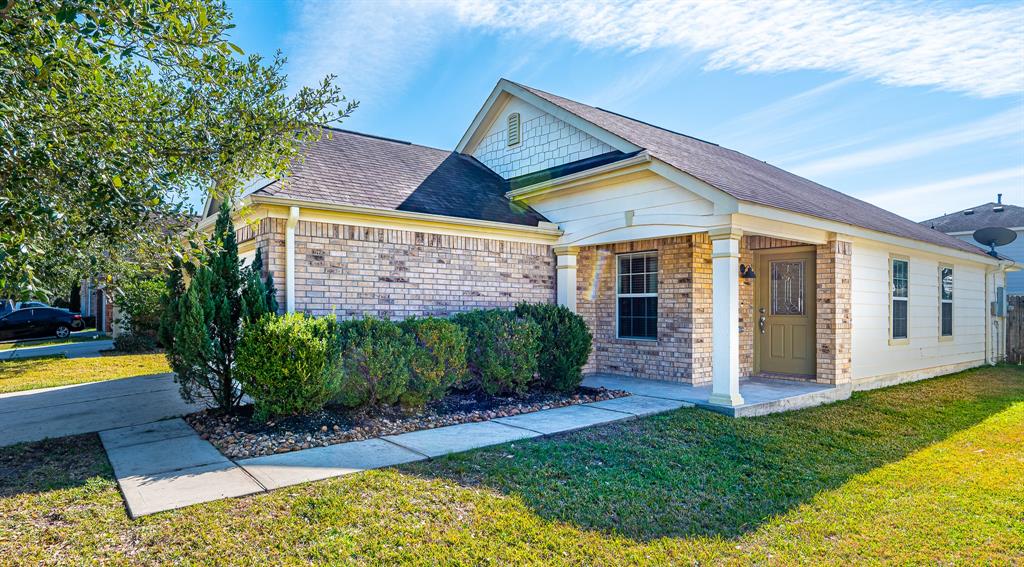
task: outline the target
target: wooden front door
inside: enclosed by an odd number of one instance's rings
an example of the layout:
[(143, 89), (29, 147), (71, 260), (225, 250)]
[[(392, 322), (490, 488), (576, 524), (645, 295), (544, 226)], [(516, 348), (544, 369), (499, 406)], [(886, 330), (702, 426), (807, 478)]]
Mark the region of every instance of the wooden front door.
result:
[(815, 252), (811, 250), (792, 250), (762, 251), (757, 253), (757, 283), (755, 307), (756, 337), (755, 342), (758, 372), (811, 376), (816, 374), (815, 340), (816, 310), (816, 281)]

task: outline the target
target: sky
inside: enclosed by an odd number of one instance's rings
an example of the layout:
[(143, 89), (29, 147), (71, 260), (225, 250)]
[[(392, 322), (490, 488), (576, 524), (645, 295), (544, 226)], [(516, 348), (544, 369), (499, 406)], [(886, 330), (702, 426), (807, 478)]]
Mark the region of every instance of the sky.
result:
[(228, 0), (236, 25), (230, 38), (247, 52), (271, 57), (279, 49), (286, 55), (290, 89), (318, 83), (326, 74), (336, 75), (345, 95), (361, 105), (340, 127), (452, 150), (498, 80), (502, 77), (732, 148), (917, 221), (995, 200), (1024, 205), (1024, 1), (987, 3), (799, 1), (740, 2), (640, 0), (543, 2), (531, 0), (375, 1), (314, 1)]

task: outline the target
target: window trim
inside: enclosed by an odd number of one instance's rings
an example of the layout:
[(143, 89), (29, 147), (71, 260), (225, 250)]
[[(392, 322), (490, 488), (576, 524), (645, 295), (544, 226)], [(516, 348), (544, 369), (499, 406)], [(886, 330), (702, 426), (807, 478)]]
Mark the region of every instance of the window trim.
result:
[[(955, 301), (956, 293), (955, 289), (956, 275), (956, 271), (954, 265), (946, 263), (939, 263), (938, 268), (938, 338), (939, 342), (946, 342), (953, 341), (955, 336)], [(943, 284), (942, 273), (944, 269), (949, 269), (953, 280), (951, 298), (947, 300), (942, 298)], [(950, 311), (951, 320), (950, 325), (950, 335), (943, 335), (942, 316), (942, 307), (945, 302), (951, 304)]]
[[(906, 345), (910, 343), (910, 322), (911, 320), (909, 307), (910, 289), (910, 257), (896, 254), (890, 254), (888, 261), (888, 277), (887, 281), (888, 295), (888, 310), (889, 314), (888, 321), (888, 342), (889, 346)], [(907, 298), (898, 298), (894, 296), (893, 278), (894, 276), (894, 261), (905, 262), (907, 267)], [(896, 300), (903, 300), (907, 307), (907, 323), (906, 336), (898, 338), (894, 337), (894, 314), (893, 305)]]
[(647, 257), (654, 256), (658, 261), (658, 270), (656, 273), (659, 280), (659, 290), (660, 286), (661, 263), (658, 250), (648, 250), (643, 251), (615, 254), (615, 277), (614, 286), (615, 298), (614, 302), (615, 306), (615, 334), (616, 340), (628, 341), (657, 342), (659, 339), (658, 325), (660, 322), (660, 314), (656, 313), (655, 338), (639, 337), (622, 337), (620, 330), (620, 316), (619, 302), (620, 298), (654, 297), (657, 301), (658, 297), (658, 292), (652, 293), (644, 293), (638, 294), (634, 293), (624, 294), (620, 294), (621, 272), (621, 260), (624, 258), (630, 258), (640, 256)]

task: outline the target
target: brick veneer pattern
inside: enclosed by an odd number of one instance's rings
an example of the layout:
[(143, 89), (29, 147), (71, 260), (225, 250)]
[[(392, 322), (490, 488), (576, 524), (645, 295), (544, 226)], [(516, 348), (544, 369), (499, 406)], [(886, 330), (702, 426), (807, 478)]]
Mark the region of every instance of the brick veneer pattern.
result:
[[(648, 378), (695, 383), (705, 383), (711, 380), (711, 246), (706, 234), (631, 242), (581, 248), (577, 260), (577, 311), (586, 320), (594, 335), (594, 351), (584, 371), (616, 373)], [(659, 256), (658, 321), (658, 339), (654, 341), (623, 340), (616, 337), (616, 254), (657, 250)]]
[(834, 384), (847, 383), (851, 381), (852, 334), (852, 294), (851, 290), (852, 272), (852, 242), (833, 240), (816, 247), (817, 287), (817, 319), (816, 323), (817, 381)]
[[(443, 235), (403, 230), (372, 228), (317, 222), (300, 221), (296, 227), (296, 310), (320, 315), (333, 313), (343, 318), (367, 314), (398, 319), (413, 315), (443, 315), (477, 308), (514, 306), (517, 302), (553, 302), (555, 293), (554, 257), (550, 246), (479, 238)], [(284, 309), (285, 220), (265, 218), (268, 230), (256, 236), (279, 289), (279, 303)]]

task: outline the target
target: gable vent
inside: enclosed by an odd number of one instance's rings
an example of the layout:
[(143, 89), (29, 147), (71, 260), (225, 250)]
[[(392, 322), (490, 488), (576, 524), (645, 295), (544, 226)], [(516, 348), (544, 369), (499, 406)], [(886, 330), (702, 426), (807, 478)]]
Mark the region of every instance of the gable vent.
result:
[(521, 141), (521, 132), (520, 113), (510, 113), (507, 118), (507, 146), (513, 146), (519, 144)]

